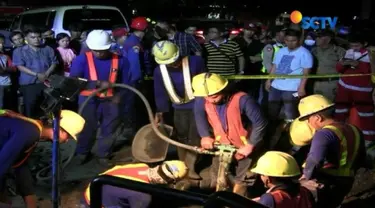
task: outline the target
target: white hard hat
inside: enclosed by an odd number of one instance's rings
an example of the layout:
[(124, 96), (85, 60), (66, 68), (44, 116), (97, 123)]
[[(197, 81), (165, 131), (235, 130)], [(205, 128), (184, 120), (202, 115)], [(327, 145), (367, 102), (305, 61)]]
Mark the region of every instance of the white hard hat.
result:
[(110, 49), (111, 45), (111, 41), (110, 34), (103, 30), (92, 30), (88, 35), (86, 41), (86, 43), (89, 49), (94, 50), (106, 50)]

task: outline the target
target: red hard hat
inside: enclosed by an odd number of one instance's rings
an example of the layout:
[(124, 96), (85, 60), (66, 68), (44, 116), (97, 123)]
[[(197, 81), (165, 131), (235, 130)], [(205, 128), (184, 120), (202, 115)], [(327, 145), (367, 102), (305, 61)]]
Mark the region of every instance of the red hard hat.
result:
[(143, 31), (148, 27), (148, 23), (146, 18), (144, 17), (137, 17), (133, 19), (132, 20), (130, 27), (131, 28), (136, 30)]

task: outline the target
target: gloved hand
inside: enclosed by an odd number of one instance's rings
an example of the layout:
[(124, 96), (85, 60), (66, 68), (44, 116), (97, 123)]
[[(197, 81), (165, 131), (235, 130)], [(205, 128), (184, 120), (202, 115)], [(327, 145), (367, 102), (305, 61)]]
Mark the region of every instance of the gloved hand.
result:
[(254, 149), (254, 145), (248, 144), (245, 145), (238, 149), (235, 155), (235, 158), (238, 160), (240, 160), (247, 157), (252, 153)]
[(214, 144), (215, 140), (213, 138), (209, 137), (203, 137), (201, 140), (201, 144), (202, 148), (209, 150), (214, 148)]

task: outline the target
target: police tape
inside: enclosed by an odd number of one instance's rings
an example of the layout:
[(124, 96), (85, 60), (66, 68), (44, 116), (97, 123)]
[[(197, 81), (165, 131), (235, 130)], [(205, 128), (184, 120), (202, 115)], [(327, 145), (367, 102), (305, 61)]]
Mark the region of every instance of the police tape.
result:
[[(232, 80), (245, 79), (300, 79), (304, 78), (313, 79), (328, 79), (332, 78), (351, 77), (370, 76), (375, 76), (375, 74), (368, 73), (366, 74), (330, 74), (310, 75), (280, 75), (276, 74), (268, 75), (242, 75), (222, 76), (226, 78)], [(153, 80), (153, 77), (144, 77), (144, 80)]]

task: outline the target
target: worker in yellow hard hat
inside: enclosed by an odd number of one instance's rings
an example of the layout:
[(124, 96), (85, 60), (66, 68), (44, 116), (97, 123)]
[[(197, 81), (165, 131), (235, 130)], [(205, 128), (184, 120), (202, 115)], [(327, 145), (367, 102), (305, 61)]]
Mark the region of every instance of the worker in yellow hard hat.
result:
[[(205, 68), (203, 59), (198, 56), (181, 56), (177, 45), (169, 41), (160, 41), (155, 44), (152, 50), (155, 60), (158, 65), (154, 71), (154, 90), (156, 109), (155, 121), (158, 123), (163, 122), (165, 113), (169, 112), (171, 102), (174, 110), (174, 126), (177, 133), (177, 139), (182, 143), (195, 146), (199, 146), (200, 142), (200, 138), (198, 134), (195, 122), (193, 109), (195, 101), (192, 86), (192, 76), (196, 75), (203, 72)], [(195, 171), (194, 167), (197, 160), (197, 154), (182, 148), (178, 148), (178, 155), (180, 160), (185, 161), (189, 168), (189, 178), (194, 179), (200, 179), (200, 177)]]
[[(237, 193), (242, 195), (246, 193), (247, 186), (245, 186), (244, 180), (247, 172), (253, 161), (255, 154), (251, 154), (256, 150), (261, 152), (262, 148), (263, 138), (266, 130), (267, 122), (255, 100), (243, 92), (237, 92), (233, 91), (228, 88), (228, 80), (217, 74), (205, 73), (194, 76), (192, 85), (195, 97), (202, 97), (196, 100), (194, 109), (195, 113), (195, 118), (199, 134), (201, 138), (201, 146), (205, 149), (214, 149), (214, 143), (233, 145), (238, 148), (235, 157), (237, 162), (236, 166), (235, 181), (233, 192)], [(211, 168), (211, 173), (212, 187), (216, 186), (216, 181), (219, 162), (218, 158), (214, 157)]]
[[(99, 175), (109, 175), (145, 183), (154, 184), (171, 184), (183, 179), (188, 174), (188, 169), (184, 162), (176, 160), (164, 161), (161, 165), (151, 168), (146, 164), (142, 163), (122, 165), (116, 166)], [(133, 207), (148, 208), (151, 202), (151, 195), (144, 193), (121, 188), (107, 185), (104, 185), (102, 191), (102, 201), (103, 207), (109, 207), (124, 208)], [(90, 186), (89, 185), (84, 193), (84, 207), (90, 206)]]
[(262, 181), (267, 189), (267, 192), (260, 197), (252, 199), (268, 207), (284, 208), (289, 208), (293, 207), (298, 208), (311, 208), (315, 203), (312, 193), (306, 188), (295, 182), (295, 178), (301, 175), (299, 167), (295, 159), (287, 153), (275, 151), (269, 151), (260, 157), (255, 168), (250, 171), (261, 175), (260, 176)]
[[(305, 163), (301, 180), (316, 180), (320, 183), (325, 184), (325, 190), (322, 190), (322, 196), (319, 201), (324, 203), (320, 207), (338, 207), (346, 195), (351, 190), (356, 170), (361, 166), (361, 162), (365, 161), (365, 151), (363, 135), (357, 127), (344, 123), (337, 122), (333, 118), (334, 104), (325, 97), (321, 95), (315, 94), (306, 97), (300, 100), (298, 107), (300, 115), (299, 120), (308, 122), (307, 123), (314, 133), (312, 137), (310, 150)], [(304, 144), (307, 138), (311, 136), (311, 132), (306, 131), (307, 137), (300, 137), (300, 141), (297, 139), (299, 131), (292, 129), (291, 136), (295, 143)]]
[[(33, 187), (33, 179), (30, 171), (26, 163), (29, 156), (30, 156), (40, 139), (53, 141), (53, 129), (50, 125), (45, 125), (40, 121), (25, 117), (19, 114), (9, 110), (0, 110), (0, 127), (1, 125), (0, 135), (0, 188), (4, 188), (6, 175), (13, 167), (15, 169), (17, 189), (24, 200), (27, 208), (37, 207), (37, 199)], [(80, 133), (86, 121), (79, 115), (72, 111), (66, 110), (62, 110), (61, 114), (59, 138), (61, 142), (65, 142), (70, 136), (76, 141), (76, 135)]]

